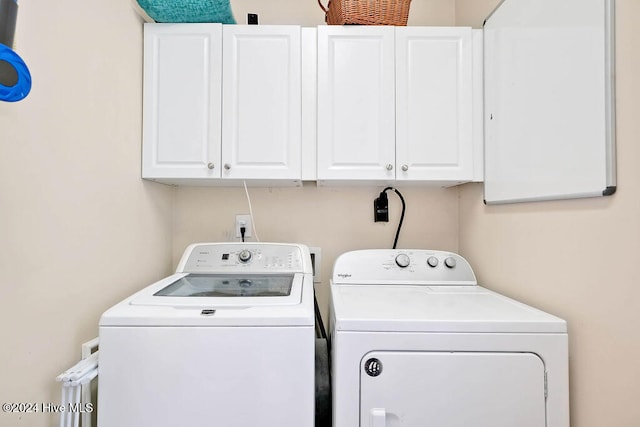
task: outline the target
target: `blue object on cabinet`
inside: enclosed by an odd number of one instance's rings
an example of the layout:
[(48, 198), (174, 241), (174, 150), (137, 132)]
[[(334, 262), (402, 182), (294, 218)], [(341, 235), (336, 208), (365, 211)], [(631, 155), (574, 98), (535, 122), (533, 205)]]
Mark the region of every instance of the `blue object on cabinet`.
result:
[(235, 24), (236, 22), (233, 16), (229, 0), (137, 0), (138, 5), (148, 14), (148, 16), (157, 22), (166, 23), (212, 23)]

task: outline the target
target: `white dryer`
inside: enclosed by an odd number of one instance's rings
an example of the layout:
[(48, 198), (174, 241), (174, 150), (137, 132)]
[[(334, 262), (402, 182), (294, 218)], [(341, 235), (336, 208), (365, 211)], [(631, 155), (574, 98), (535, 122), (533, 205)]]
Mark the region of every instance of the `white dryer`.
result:
[(174, 427), (178, 426), (271, 427), (291, 426), (312, 427), (314, 423), (314, 367), (315, 337), (312, 266), (308, 248), (301, 245), (262, 243), (209, 243), (188, 246), (175, 274), (147, 287), (102, 314), (99, 327), (100, 347), (98, 404), (98, 424), (102, 427)]
[(568, 368), (568, 341), (566, 321), (478, 286), (471, 267), (465, 259), (454, 253), (425, 250), (363, 250), (343, 254), (335, 262), (331, 285), (331, 340), (333, 427), (376, 427), (391, 426), (414, 427), (569, 427)]

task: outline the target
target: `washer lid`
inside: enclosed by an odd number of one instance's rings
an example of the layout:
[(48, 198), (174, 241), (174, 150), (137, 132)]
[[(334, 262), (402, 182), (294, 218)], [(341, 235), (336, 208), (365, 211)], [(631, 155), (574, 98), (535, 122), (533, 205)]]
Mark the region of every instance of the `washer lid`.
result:
[(464, 332), (477, 333), (484, 332), (497, 333), (567, 333), (566, 321), (506, 297), (479, 286), (444, 286), (362, 285), (340, 285), (332, 284), (331, 288), (333, 309), (336, 329), (340, 331), (434, 332)]
[(303, 274), (293, 274), (204, 274), (178, 273), (159, 282), (131, 297), (130, 305), (185, 307), (206, 307), (210, 308), (294, 305), (300, 303), (302, 290)]
[(226, 297), (230, 298), (263, 297), (285, 297), (291, 294), (294, 275), (272, 275), (242, 274), (229, 275), (211, 274), (189, 274), (178, 279), (166, 287), (155, 293), (154, 296), (178, 297), (190, 298), (195, 297)]
[(147, 287), (117, 304), (105, 312), (100, 319), (100, 326), (146, 326), (150, 327), (163, 326), (203, 326), (210, 327), (229, 326), (233, 327), (240, 326), (314, 326), (313, 284), (311, 274), (266, 274), (262, 275), (244, 274), (199, 274), (177, 273)]

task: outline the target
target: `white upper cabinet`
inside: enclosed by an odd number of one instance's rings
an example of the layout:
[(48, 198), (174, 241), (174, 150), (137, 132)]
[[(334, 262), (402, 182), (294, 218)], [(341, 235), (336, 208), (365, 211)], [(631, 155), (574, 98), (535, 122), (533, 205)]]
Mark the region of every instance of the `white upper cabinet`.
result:
[(322, 26), (318, 28), (318, 165), (317, 180), (393, 180), (395, 176), (395, 102), (394, 27)]
[(222, 184), (249, 180), (270, 185), (301, 185), (301, 31), (299, 26), (251, 26), (211, 24), (145, 24), (145, 55), (143, 177), (173, 184)]
[(504, 0), (486, 21), (483, 31), (462, 27), (322, 26), (316, 29), (293, 26), (256, 26), (209, 24), (144, 24), (144, 90), (142, 178), (183, 185), (234, 185), (245, 180), (254, 185), (301, 185), (302, 180), (317, 180), (319, 184), (339, 183), (452, 185), (472, 181), (485, 181), (485, 202), (500, 203), (606, 195), (615, 193), (614, 0), (570, 0), (560, 9), (554, 0)]
[(222, 174), (224, 178), (257, 179), (281, 179), (300, 180), (301, 174), (301, 45), (300, 26), (245, 26), (231, 25), (223, 28), (223, 55)]
[(469, 27), (401, 27), (396, 29), (396, 180), (469, 181), (473, 179), (473, 140), (472, 136), (473, 92), (472, 33)]
[(198, 185), (226, 185), (240, 183), (244, 180), (261, 185), (301, 185), (302, 179), (323, 182), (422, 182), (448, 184), (477, 180), (478, 143), (482, 144), (481, 111), (477, 111), (480, 68), (476, 68), (476, 43), (471, 29), (461, 27), (326, 26), (303, 30), (298, 26), (257, 26), (206, 24), (145, 24), (144, 76), (143, 177), (171, 184)]
[(144, 56), (143, 177), (152, 179), (201, 178), (220, 177), (221, 109), (220, 101), (221, 97), (222, 24), (192, 24), (188, 25), (158, 24), (145, 24), (144, 29)]
[(474, 176), (473, 99), (474, 90), (472, 29), (464, 27), (326, 27), (318, 27), (318, 180), (434, 182), (448, 184), (472, 180)]

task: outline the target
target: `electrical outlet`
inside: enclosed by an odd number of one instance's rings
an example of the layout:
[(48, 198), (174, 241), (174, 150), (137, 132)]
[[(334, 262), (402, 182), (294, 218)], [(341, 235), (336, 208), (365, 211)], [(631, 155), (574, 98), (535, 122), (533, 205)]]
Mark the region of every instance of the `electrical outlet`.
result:
[(245, 236), (244, 234), (245, 239), (252, 236), (252, 229), (251, 216), (247, 214), (237, 214), (235, 221), (235, 230), (236, 238), (240, 238), (242, 237), (240, 229), (241, 227), (245, 227)]
[(389, 222), (388, 205), (388, 199), (384, 191), (380, 193), (379, 197), (374, 200), (374, 222)]

